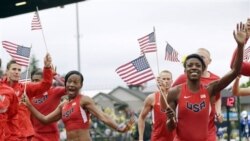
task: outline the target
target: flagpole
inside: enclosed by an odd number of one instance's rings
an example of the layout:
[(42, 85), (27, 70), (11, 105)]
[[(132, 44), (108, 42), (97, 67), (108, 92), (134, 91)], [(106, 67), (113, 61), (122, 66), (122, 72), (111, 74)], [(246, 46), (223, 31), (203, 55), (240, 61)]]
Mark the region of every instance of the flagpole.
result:
[[(30, 67), (30, 57), (31, 55), (29, 55), (29, 59), (28, 60), (27, 72), (26, 72), (26, 76), (25, 76), (25, 83), (24, 83), (24, 93), (26, 93), (26, 88), (27, 88), (27, 80), (28, 80), (29, 68)], [(32, 43), (30, 48), (32, 48)], [(31, 49), (30, 49), (31, 50)]]
[[(162, 95), (163, 96), (166, 106), (168, 107), (167, 99), (165, 97), (162, 93), (161, 89), (159, 89), (161, 96)], [(150, 69), (152, 70), (151, 66), (149, 64), (145, 55), (144, 53), (145, 59), (146, 61), (149, 66)], [(158, 87), (159, 88), (159, 86), (156, 78), (158, 77), (155, 77), (155, 75), (153, 71), (152, 72), (157, 83), (156, 83)], [(158, 74), (159, 74), (159, 73), (158, 72)]]
[(154, 37), (155, 37), (156, 51), (156, 55), (157, 69), (159, 75), (159, 67), (158, 54), (157, 44), (156, 39), (155, 27), (153, 27)]
[[(167, 99), (163, 93), (160, 87), (156, 78), (158, 77), (155, 77), (154, 73), (153, 72), (153, 70), (152, 72), (153, 74), (157, 85), (159, 91), (162, 96), (164, 101), (166, 105), (166, 107), (168, 107), (172, 109), (173, 110), (169, 105), (167, 101)], [(145, 58), (148, 64), (150, 69), (152, 70), (151, 66), (149, 64), (146, 57)], [(174, 118), (173, 117), (174, 122), (176, 122)], [(159, 74), (159, 73), (158, 72), (158, 74)]]
[(76, 3), (76, 26), (77, 40), (77, 59), (78, 71), (81, 72), (81, 64), (80, 61), (81, 63), (80, 54), (80, 42), (79, 37), (80, 39), (79, 26), (79, 16), (78, 7), (78, 3)]
[[(44, 42), (46, 49), (47, 54), (48, 52), (48, 48), (46, 42), (44, 33), (43, 28), (42, 28), (41, 28), (42, 32), (42, 34)], [(37, 14), (39, 21), (41, 25), (41, 26), (42, 27), (42, 24), (40, 19), (38, 6), (36, 6)]]

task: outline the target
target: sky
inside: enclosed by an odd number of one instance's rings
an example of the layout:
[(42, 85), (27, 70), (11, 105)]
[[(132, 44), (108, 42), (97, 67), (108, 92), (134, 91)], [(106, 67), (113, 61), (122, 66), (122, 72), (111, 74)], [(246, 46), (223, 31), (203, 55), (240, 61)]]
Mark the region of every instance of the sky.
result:
[[(159, 70), (166, 69), (172, 71), (174, 79), (183, 73), (183, 68), (181, 63), (175, 63), (164, 60), (166, 43), (167, 41), (179, 54), (179, 59), (186, 55), (194, 52), (201, 47), (206, 48), (211, 52), (212, 62), (208, 69), (221, 77), (230, 70), (229, 66), (232, 54), (237, 45), (233, 37), (233, 32), (238, 22), (245, 22), (250, 15), (250, 0), (142, 0), (89, 0), (87, 1), (78, 3), (79, 11), (79, 20), (81, 71), (85, 77), (84, 90), (95, 90), (112, 89), (118, 86), (127, 86), (115, 72), (116, 68), (140, 56), (140, 51), (137, 39), (153, 31), (153, 27), (155, 27), (157, 49), (157, 53), (148, 53), (146, 56), (155, 75), (157, 75)], [(57, 68), (58, 74), (65, 74), (71, 70), (77, 70), (77, 50), (76, 13), (75, 4), (72, 4), (40, 11), (39, 13), (48, 50), (53, 59), (53, 63)], [(47, 51), (45, 45), (41, 30), (31, 31), (31, 23), (34, 12), (26, 14), (0, 19), (0, 41), (7, 40), (25, 46), (32, 46), (32, 55), (35, 55), (40, 61), (38, 66), (43, 67), (43, 59)], [(10, 59), (9, 54), (2, 48), (0, 48), (0, 56), (3, 62), (2, 70), (5, 70), (6, 64)], [(154, 85), (155, 81), (151, 80), (147, 85)], [(248, 80), (248, 78), (243, 78), (242, 81)]]

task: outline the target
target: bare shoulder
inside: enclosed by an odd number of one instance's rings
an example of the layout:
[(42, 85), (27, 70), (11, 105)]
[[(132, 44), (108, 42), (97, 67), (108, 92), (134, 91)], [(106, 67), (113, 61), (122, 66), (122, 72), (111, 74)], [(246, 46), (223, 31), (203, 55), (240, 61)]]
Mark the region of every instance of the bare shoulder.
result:
[(86, 105), (92, 103), (94, 103), (93, 99), (88, 96), (84, 95), (81, 95), (81, 103), (82, 105)]
[(153, 94), (149, 94), (147, 97), (147, 99), (153, 100), (155, 96), (155, 93), (151, 93)]
[(176, 85), (178, 86), (171, 87), (169, 90), (168, 94), (168, 98), (176, 100), (178, 99), (181, 91), (181, 85)]
[(146, 97), (145, 102), (145, 103), (149, 103), (151, 106), (154, 102), (154, 98), (155, 94), (153, 93), (151, 94), (150, 94)]
[(178, 86), (171, 87), (169, 90), (168, 94), (176, 94), (180, 93), (181, 89), (181, 85), (176, 85)]

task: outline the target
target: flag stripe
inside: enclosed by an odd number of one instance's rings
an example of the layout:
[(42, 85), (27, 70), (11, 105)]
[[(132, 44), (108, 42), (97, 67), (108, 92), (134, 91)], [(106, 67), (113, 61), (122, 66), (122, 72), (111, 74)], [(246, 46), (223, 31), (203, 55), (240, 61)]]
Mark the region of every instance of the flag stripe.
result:
[(28, 66), (30, 54), (30, 48), (22, 46), (20, 46), (16, 44), (12, 43), (8, 41), (2, 41), (3, 48), (7, 49), (6, 50), (10, 55), (17, 63), (18, 64), (22, 66)]
[(31, 82), (31, 81), (30, 77), (26, 78), (27, 73), (27, 69), (26, 71), (22, 72), (20, 76), (19, 82), (22, 83)]
[[(143, 78), (136, 80), (132, 82), (128, 82), (129, 85), (137, 85), (142, 84), (146, 82), (155, 78), (155, 77), (148, 75), (146, 76), (143, 77)], [(149, 76), (150, 76), (150, 77), (149, 78)]]
[(37, 11), (36, 11), (33, 17), (31, 25), (31, 30), (38, 30), (42, 29), (42, 28), (39, 16)]
[(178, 58), (178, 52), (173, 49), (170, 44), (167, 43), (166, 47), (165, 56), (165, 60), (171, 61), (174, 62), (180, 62)]
[(121, 66), (116, 69), (117, 74), (121, 77), (121, 79), (129, 85), (138, 85), (146, 82), (155, 78), (153, 73), (145, 57), (146, 56), (140, 56), (140, 57), (132, 61)]
[(127, 68), (129, 69), (121, 73), (120, 74), (120, 75), (122, 78), (130, 75), (131, 74), (132, 74), (137, 71), (133, 69), (135, 68), (131, 67), (129, 68)]
[(142, 55), (143, 53), (156, 52), (157, 50), (157, 49), (156, 45), (154, 32), (151, 33), (138, 39), (139, 44)]
[(144, 73), (138, 74), (136, 74), (132, 75), (127, 78), (123, 78), (123, 80), (129, 83), (136, 83), (136, 81), (138, 81), (142, 79), (148, 79), (148, 77), (151, 77), (152, 73), (148, 72), (152, 70), (150, 70)]
[(248, 61), (250, 57), (250, 46), (244, 50), (243, 59), (243, 61)]
[(137, 71), (133, 71), (133, 73), (131, 73), (125, 76), (121, 76), (122, 79), (129, 81), (132, 79), (133, 79), (142, 75), (149, 74), (150, 74), (151, 70), (149, 69), (145, 69), (147, 70), (141, 71), (139, 74)]

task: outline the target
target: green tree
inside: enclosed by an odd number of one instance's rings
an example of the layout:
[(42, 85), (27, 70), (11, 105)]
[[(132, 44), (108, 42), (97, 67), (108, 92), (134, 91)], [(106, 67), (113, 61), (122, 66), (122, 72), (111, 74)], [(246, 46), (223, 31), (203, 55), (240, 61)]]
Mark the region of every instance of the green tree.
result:
[(246, 82), (241, 84), (240, 87), (245, 88), (250, 86), (250, 79)]
[[(37, 59), (36, 59), (35, 55), (31, 55), (33, 56), (31, 57), (29, 67), (28, 78), (32, 77), (31, 76), (31, 74), (30, 76), (31, 72), (39, 68), (37, 67), (38, 65), (39, 60)], [(22, 72), (21, 77), (21, 79), (25, 79), (26, 78), (27, 68)]]
[(32, 72), (34, 70), (38, 69), (38, 66), (37, 68), (39, 60), (37, 59), (36, 59), (35, 55), (32, 55), (30, 62), (30, 64), (29, 71)]

